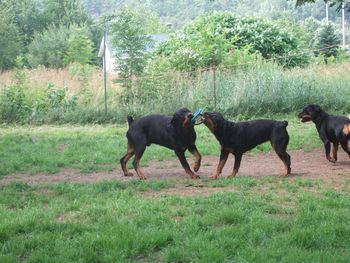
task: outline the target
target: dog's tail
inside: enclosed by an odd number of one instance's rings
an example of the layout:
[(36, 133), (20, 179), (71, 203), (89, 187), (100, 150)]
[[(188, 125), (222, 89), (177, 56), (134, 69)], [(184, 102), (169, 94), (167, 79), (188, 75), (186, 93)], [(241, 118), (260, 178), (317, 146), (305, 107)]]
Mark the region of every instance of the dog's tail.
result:
[(350, 122), (346, 124), (345, 124), (343, 128), (343, 134), (347, 136), (349, 136), (350, 134)]
[(130, 126), (134, 120), (132, 116), (127, 116), (127, 119), (129, 127), (130, 127)]

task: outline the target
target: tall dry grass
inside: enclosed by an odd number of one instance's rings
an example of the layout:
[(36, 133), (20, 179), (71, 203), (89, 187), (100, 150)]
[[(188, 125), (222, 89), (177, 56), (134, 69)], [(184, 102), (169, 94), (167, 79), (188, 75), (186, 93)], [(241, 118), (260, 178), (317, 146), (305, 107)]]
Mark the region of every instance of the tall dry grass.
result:
[[(7, 105), (0, 107), (0, 121), (7, 122), (1, 114), (1, 108), (15, 120), (17, 115), (24, 111), (26, 115), (20, 119), (24, 122), (50, 123), (54, 122), (89, 123), (124, 122), (129, 114), (138, 117), (153, 113), (172, 114), (175, 109), (185, 106), (192, 110), (199, 108), (218, 111), (235, 118), (251, 118), (257, 116), (266, 116), (278, 113), (295, 113), (308, 103), (316, 103), (333, 112), (350, 113), (350, 62), (344, 62), (339, 64), (321, 65), (313, 65), (306, 68), (284, 69), (274, 64), (264, 63), (242, 68), (236, 67), (219, 69), (216, 71), (215, 96), (213, 75), (211, 71), (185, 75), (174, 72), (155, 76), (146, 76), (134, 80), (131, 88), (123, 89), (115, 80), (117, 76), (109, 74), (108, 83), (108, 114), (105, 114), (104, 101), (103, 76), (102, 72), (96, 69), (80, 74), (72, 73), (72, 69), (44, 69), (30, 70), (26, 71), (25, 85), (18, 92), (8, 93), (6, 99)], [(5, 72), (0, 75), (0, 87), (10, 86), (13, 80), (12, 72)], [(19, 104), (12, 108), (12, 101)]]
[[(71, 92), (79, 92), (81, 88), (81, 82), (80, 77), (76, 75), (71, 73), (67, 68), (54, 69), (44, 68), (40, 68), (36, 69), (27, 69), (27, 87), (31, 89), (35, 89), (46, 88), (50, 84), (59, 87), (66, 87)], [(89, 84), (93, 93), (98, 95), (102, 92), (103, 94), (103, 74), (102, 69), (98, 68), (94, 68), (91, 72), (88, 77)], [(5, 71), (0, 74), (0, 89), (10, 85), (13, 81), (13, 71)], [(118, 86), (112, 81), (116, 76), (113, 74), (108, 74), (108, 87), (114, 87)]]

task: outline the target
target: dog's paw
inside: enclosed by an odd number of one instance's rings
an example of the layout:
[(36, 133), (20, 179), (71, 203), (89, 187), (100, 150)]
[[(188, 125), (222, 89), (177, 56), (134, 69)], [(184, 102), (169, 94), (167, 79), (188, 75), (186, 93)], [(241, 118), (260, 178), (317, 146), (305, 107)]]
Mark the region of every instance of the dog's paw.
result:
[(214, 180), (218, 178), (220, 176), (216, 174), (214, 174), (210, 176), (209, 175), (209, 179), (214, 179)]
[(196, 172), (198, 172), (198, 171), (200, 168), (200, 164), (196, 164), (193, 166), (193, 170)]
[(130, 172), (126, 173), (123, 175), (127, 177), (129, 176), (133, 176), (134, 174)]
[(336, 163), (337, 160), (333, 158), (329, 158), (328, 161), (332, 163)]
[(194, 173), (194, 174), (191, 175), (191, 179), (200, 179), (200, 176), (199, 175)]

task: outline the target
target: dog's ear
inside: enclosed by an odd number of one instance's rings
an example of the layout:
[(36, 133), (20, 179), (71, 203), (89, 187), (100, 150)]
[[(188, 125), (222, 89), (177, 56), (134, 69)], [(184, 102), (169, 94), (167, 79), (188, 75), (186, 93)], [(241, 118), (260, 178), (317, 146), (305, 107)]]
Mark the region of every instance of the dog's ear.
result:
[(181, 125), (181, 116), (179, 114), (175, 113), (172, 118), (171, 120), (171, 124), (174, 126), (178, 126)]
[(321, 107), (318, 105), (314, 105), (314, 109), (316, 112), (320, 112), (321, 111)]

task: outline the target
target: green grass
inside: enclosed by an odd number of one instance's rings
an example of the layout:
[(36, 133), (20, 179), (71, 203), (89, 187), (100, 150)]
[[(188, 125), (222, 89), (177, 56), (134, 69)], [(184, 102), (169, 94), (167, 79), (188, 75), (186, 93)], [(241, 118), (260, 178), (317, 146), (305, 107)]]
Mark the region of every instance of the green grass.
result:
[[(254, 178), (238, 178), (233, 180), (203, 181), (205, 187), (219, 187), (221, 191), (208, 196), (161, 195), (157, 197), (146, 197), (142, 191), (160, 191), (170, 187), (178, 187), (174, 181), (158, 181), (140, 182), (136, 180), (127, 182), (102, 182), (94, 184), (64, 184), (31, 186), (21, 183), (14, 183), (7, 186), (0, 186), (0, 262), (7, 262), (348, 262), (350, 258), (350, 216), (349, 187), (345, 186), (339, 190), (335, 190), (321, 182), (282, 179), (274, 177)], [(221, 186), (212, 184), (222, 182)], [(233, 192), (225, 191), (234, 188)]]
[[(127, 129), (127, 125), (121, 125), (69, 126), (0, 126), (0, 175), (4, 175), (17, 172), (29, 173), (31, 174), (40, 172), (51, 173), (56, 173), (65, 168), (77, 169), (82, 172), (109, 171), (119, 169), (119, 160), (125, 153), (127, 144), (125, 134)], [(289, 124), (288, 129), (290, 136), (290, 143), (288, 149), (304, 149), (309, 150), (321, 145), (314, 125), (310, 124), (302, 124), (293, 116), (275, 116), (275, 119), (289, 119)], [(219, 145), (217, 141), (214, 137), (204, 125), (196, 126), (197, 136), (197, 146), (202, 155), (219, 155)], [(164, 160), (175, 158), (174, 152), (163, 147), (153, 145), (146, 150), (141, 164), (145, 165), (150, 160)], [(271, 150), (270, 143), (257, 146), (251, 153), (265, 152)]]

